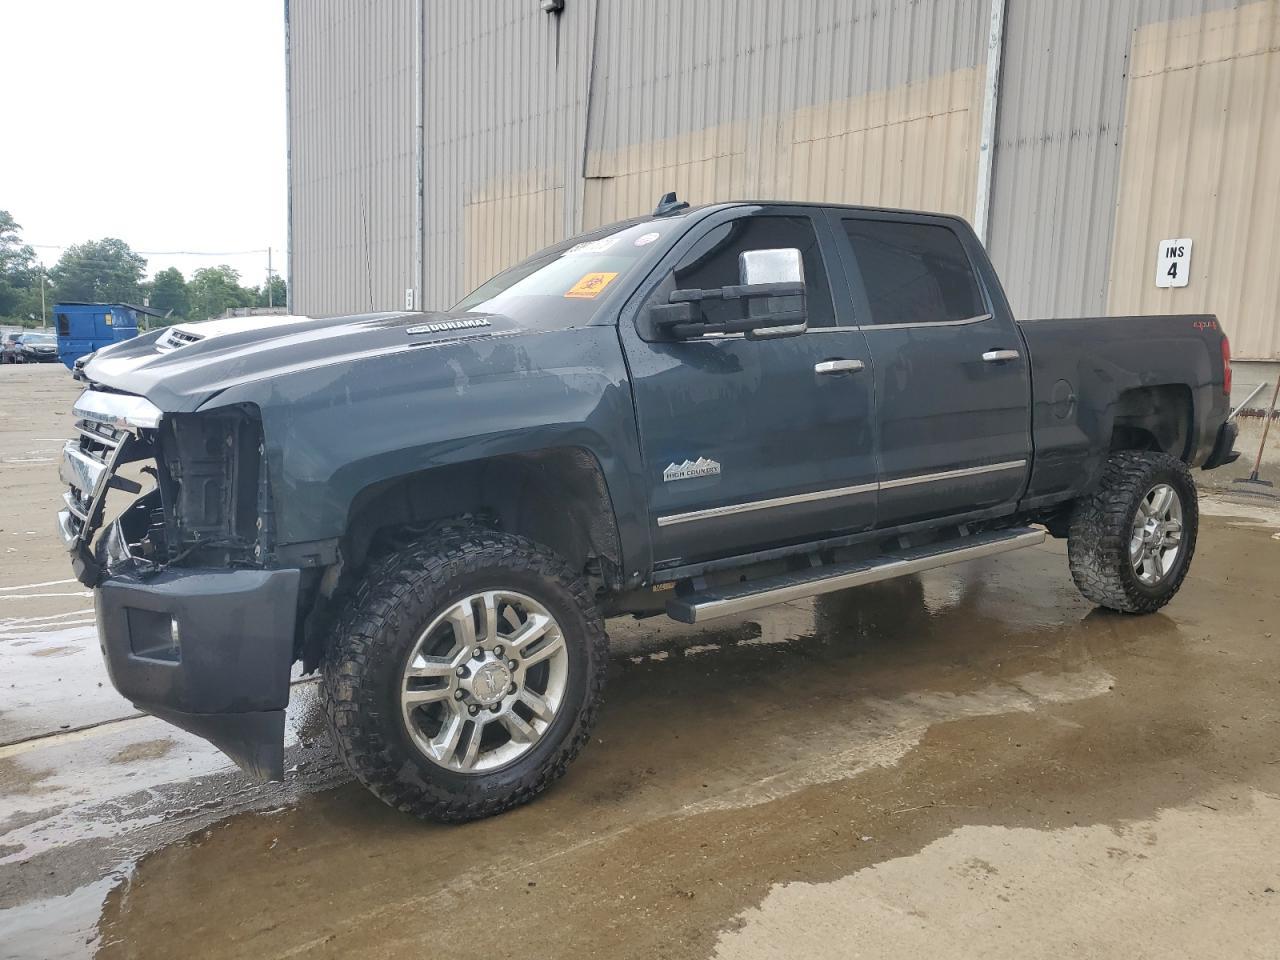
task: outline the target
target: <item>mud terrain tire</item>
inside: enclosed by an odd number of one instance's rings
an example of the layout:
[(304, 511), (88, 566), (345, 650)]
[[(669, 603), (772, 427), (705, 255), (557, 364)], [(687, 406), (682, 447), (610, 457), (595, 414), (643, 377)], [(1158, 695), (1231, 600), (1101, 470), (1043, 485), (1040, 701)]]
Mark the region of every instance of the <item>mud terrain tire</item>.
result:
[[(1139, 614), (1154, 612), (1169, 602), (1179, 589), (1190, 566), (1196, 544), (1198, 525), (1198, 506), (1195, 482), (1186, 464), (1179, 458), (1163, 453), (1124, 451), (1110, 455), (1096, 490), (1076, 503), (1070, 521), (1068, 540), (1069, 565), (1075, 585), (1086, 598), (1103, 607), (1124, 613)], [(1129, 554), (1136, 516), (1147, 494), (1161, 484), (1171, 487), (1179, 498), (1181, 510), (1181, 548), (1171, 566), (1154, 585), (1142, 582)]]
[[(531, 800), (558, 779), (587, 741), (601, 701), (607, 661), (607, 637), (587, 582), (552, 551), (522, 537), (471, 527), (440, 534), (383, 559), (370, 570), (341, 615), (323, 665), (323, 682), (328, 722), (337, 752), (357, 779), (388, 805), (419, 818), (458, 823), (489, 816)], [(567, 653), (561, 704), (537, 741), (519, 758), (491, 770), (449, 770), (416, 746), (400, 704), (405, 670), (426, 627), (454, 605), (476, 593), (494, 590), (516, 591), (533, 599), (555, 619)]]

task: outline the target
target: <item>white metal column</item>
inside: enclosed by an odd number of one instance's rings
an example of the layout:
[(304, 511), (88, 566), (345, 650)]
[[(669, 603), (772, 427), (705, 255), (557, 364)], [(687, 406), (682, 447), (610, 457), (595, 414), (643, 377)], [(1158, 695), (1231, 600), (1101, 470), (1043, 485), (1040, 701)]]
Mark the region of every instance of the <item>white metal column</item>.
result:
[(987, 57), (977, 181), (973, 227), (980, 240), (986, 245), (989, 220), (994, 164), (994, 151), (999, 102), (1001, 60), (1004, 34), (1005, 0), (991, 0), (990, 15), (990, 30)]
[(424, 275), (425, 216), (424, 177), (424, 128), (425, 122), (424, 69), (424, 35), (425, 23), (424, 0), (415, 0), (414, 9), (413, 75), (414, 90), (413, 95), (415, 124), (414, 133), (414, 223), (412, 288), (406, 297), (405, 310), (422, 310), (424, 303), (423, 289)]

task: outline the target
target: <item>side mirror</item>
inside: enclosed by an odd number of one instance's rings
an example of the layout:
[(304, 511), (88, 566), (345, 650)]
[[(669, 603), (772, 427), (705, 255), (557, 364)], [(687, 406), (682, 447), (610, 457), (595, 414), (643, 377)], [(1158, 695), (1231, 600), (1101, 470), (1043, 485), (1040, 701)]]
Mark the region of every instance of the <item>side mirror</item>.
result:
[[(748, 340), (768, 339), (800, 335), (807, 330), (807, 310), (802, 259), (799, 249), (785, 248), (742, 252), (739, 256), (740, 285), (709, 289), (674, 290), (670, 295), (668, 304), (650, 307), (649, 322), (663, 336), (684, 340), (695, 339), (711, 334), (744, 333)], [(726, 302), (716, 319), (708, 320), (703, 309), (705, 302)], [(732, 316), (729, 300), (740, 303), (736, 316)]]
[(805, 298), (803, 260), (800, 251), (794, 247), (743, 251), (739, 256), (740, 282), (744, 290), (757, 292), (746, 295), (746, 309), (748, 318), (761, 321), (760, 325), (746, 331), (746, 338), (752, 340), (778, 338), (799, 335), (807, 331), (807, 306)]
[(775, 283), (803, 283), (804, 279), (802, 258), (799, 249), (786, 248), (744, 251), (739, 256), (740, 285), (747, 286)]

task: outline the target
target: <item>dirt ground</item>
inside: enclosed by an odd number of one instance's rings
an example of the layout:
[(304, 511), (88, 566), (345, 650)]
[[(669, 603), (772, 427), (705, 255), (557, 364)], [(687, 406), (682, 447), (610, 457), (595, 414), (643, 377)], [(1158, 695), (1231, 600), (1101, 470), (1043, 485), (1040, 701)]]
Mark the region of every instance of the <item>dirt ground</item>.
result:
[(496, 819), (459, 827), (424, 826), (387, 808), (350, 781), (331, 756), (311, 681), (296, 682), (289, 722), (288, 784), (252, 785), (207, 744), (135, 711), (109, 688), (96, 646), (91, 598), (72, 581), (54, 533), (56, 462), (75, 388), (61, 366), (0, 371), (0, 957), (451, 957), (820, 958), (873, 957), (1280, 957), (1280, 501), (1207, 496), (1196, 560), (1181, 594), (1160, 614), (1135, 619), (1094, 610), (1072, 588), (1061, 543), (692, 628), (661, 620), (612, 622), (611, 686), (596, 737), (565, 779), (537, 802)]

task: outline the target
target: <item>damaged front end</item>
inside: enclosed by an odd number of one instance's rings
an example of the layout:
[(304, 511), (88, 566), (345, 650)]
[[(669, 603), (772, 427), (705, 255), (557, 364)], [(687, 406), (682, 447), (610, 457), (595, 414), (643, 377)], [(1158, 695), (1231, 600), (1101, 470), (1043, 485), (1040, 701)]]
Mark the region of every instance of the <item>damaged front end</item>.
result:
[(283, 779), (283, 740), (300, 573), (295, 569), (274, 567), (274, 517), (259, 418), (252, 407), (232, 407), (198, 413), (166, 414), (142, 397), (90, 387), (75, 404), (77, 437), (65, 445), (60, 474), (68, 486), (57, 522), (79, 581), (94, 589), (99, 635), (113, 685), (138, 707), (211, 741), (249, 772), (263, 779)]

